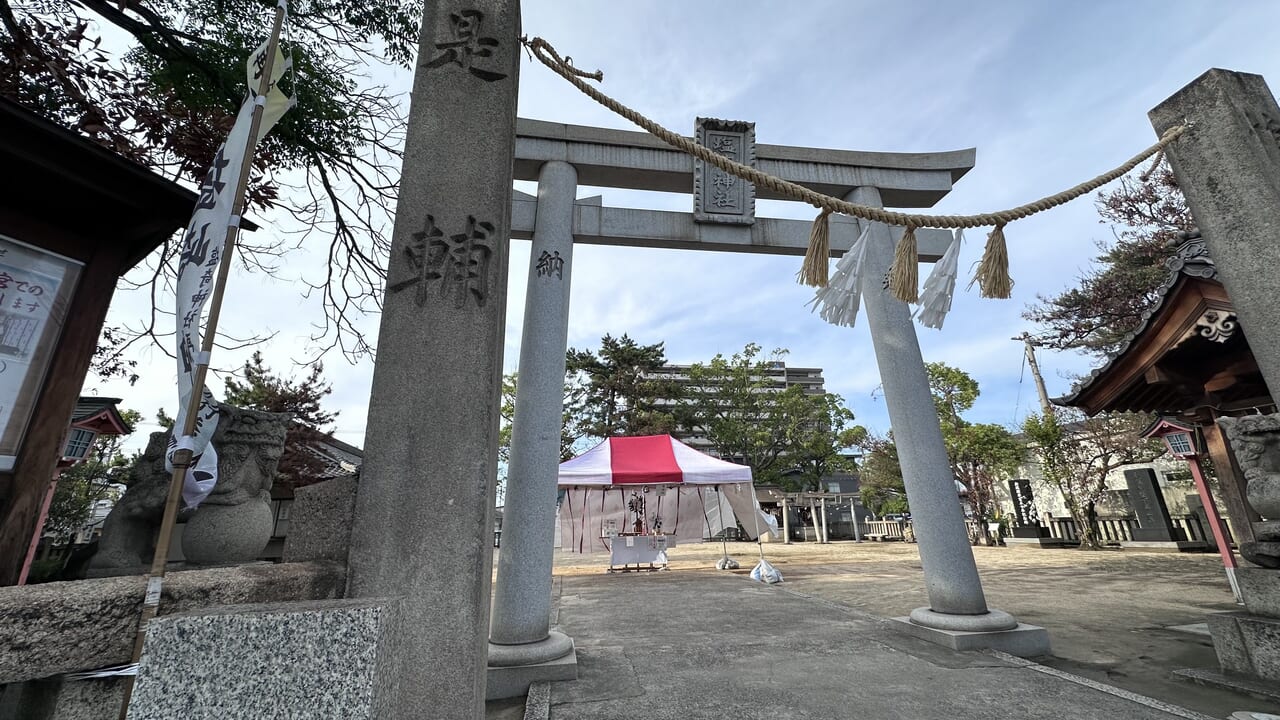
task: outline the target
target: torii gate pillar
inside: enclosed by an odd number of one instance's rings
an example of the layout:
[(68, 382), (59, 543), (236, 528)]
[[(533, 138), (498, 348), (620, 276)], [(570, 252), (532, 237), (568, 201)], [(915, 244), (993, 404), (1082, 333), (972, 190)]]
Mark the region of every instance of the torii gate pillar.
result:
[(552, 160), (542, 166), (539, 177), (536, 225), (532, 242), (504, 512), (503, 541), (499, 554), (489, 639), (487, 698), (496, 699), (525, 695), (531, 682), (576, 679), (577, 662), (572, 639), (550, 627), (557, 491), (573, 246), (572, 224), (577, 174), (572, 164)]
[[(964, 524), (964, 520), (921, 353), (908, 306), (890, 295), (888, 290), (873, 281), (863, 291), (872, 340), (900, 460), (921, 559), (930, 606), (913, 610), (909, 617), (894, 618), (899, 630), (957, 649), (994, 648), (1024, 657), (1049, 653), (1048, 634), (1043, 628), (1022, 624), (1006, 612), (988, 608)], [(893, 262), (894, 244), (887, 226), (875, 222), (868, 239), (866, 278), (884, 277)], [(880, 191), (873, 187), (855, 188), (844, 198), (852, 203), (881, 207)]]

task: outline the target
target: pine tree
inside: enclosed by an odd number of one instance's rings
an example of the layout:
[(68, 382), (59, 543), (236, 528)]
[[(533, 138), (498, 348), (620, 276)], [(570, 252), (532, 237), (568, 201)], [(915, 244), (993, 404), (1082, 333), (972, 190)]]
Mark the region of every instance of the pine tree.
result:
[(680, 386), (671, 380), (653, 378), (654, 373), (666, 364), (664, 343), (640, 345), (625, 334), (618, 339), (606, 334), (602, 339), (600, 351), (568, 349), (566, 367), (570, 388), (566, 398), (566, 405), (576, 427), (572, 435), (601, 438), (671, 433), (676, 424), (669, 401), (679, 398)]
[(339, 415), (321, 409), (321, 400), (332, 392), (331, 385), (322, 379), (323, 365), (319, 362), (312, 364), (306, 377), (299, 381), (277, 375), (265, 366), (260, 352), (255, 352), (243, 369), (244, 380), (240, 381), (233, 378), (227, 380), (224, 402), (244, 408), (272, 412), (287, 412), (293, 414), (293, 421), (287, 434), (285, 449), (280, 461), (278, 481), (295, 488), (320, 481), (326, 463), (309, 448), (326, 439), (332, 439), (330, 427)]

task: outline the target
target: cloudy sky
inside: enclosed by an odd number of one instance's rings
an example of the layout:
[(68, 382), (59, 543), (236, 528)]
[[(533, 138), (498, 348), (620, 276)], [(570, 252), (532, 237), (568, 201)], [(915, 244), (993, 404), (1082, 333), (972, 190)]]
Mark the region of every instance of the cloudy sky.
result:
[[(1146, 112), (1212, 66), (1261, 74), (1280, 88), (1280, 53), (1275, 52), (1280, 3), (1258, 0), (1221, 3), (1186, 0), (1057, 2), (1021, 0), (861, 2), (833, 1), (702, 3), (523, 0), (523, 32), (544, 37), (582, 68), (605, 71), (604, 91), (668, 127), (690, 134), (697, 116), (754, 121), (759, 143), (877, 151), (923, 152), (977, 147), (977, 165), (935, 209), (954, 214), (999, 210), (1062, 190), (1122, 162), (1155, 140)], [(813, 292), (794, 283), (799, 257), (584, 246), (576, 249), (569, 337), (574, 347), (596, 347), (602, 334), (628, 334), (642, 343), (665, 342), (669, 361), (688, 363), (739, 350), (748, 342), (788, 350), (791, 365), (824, 368), (828, 390), (841, 394), (863, 424), (883, 433), (889, 425), (864, 317), (854, 330), (827, 325), (804, 307)], [(1030, 328), (1020, 314), (1037, 295), (1061, 292), (1091, 263), (1097, 240), (1112, 236), (1087, 198), (1008, 227), (1014, 298), (988, 301), (960, 292), (942, 332), (917, 326), (925, 359), (959, 366), (979, 380), (982, 393), (970, 419), (1010, 425), (1020, 420), (1037, 402), (1015, 335)], [(317, 275), (322, 249), (305, 248), (289, 259), (280, 282), (236, 272), (224, 324), (234, 333), (275, 332), (263, 350), (269, 365), (286, 371), (306, 356), (313, 325), (322, 319), (317, 301), (301, 298), (297, 278)], [(543, 120), (635, 130), (527, 57), (521, 68), (520, 116)], [(90, 378), (85, 391), (125, 398), (123, 405), (153, 417), (156, 409), (177, 410), (173, 361), (156, 350), (138, 353), (142, 378), (136, 386)], [(352, 365), (337, 356), (326, 358), (326, 375), (335, 388), (327, 406), (340, 412), (336, 436), (362, 445), (373, 362)], [(512, 241), (505, 365), (516, 369), (529, 249), (527, 241)], [(691, 210), (690, 197), (581, 187), (579, 197), (602, 194), (607, 205)], [(1061, 394), (1093, 364), (1086, 356), (1046, 353), (1040, 359), (1051, 394)], [(135, 322), (145, 313), (147, 298), (119, 292), (109, 322)], [(761, 202), (757, 215), (812, 219), (813, 210), (793, 203)], [(960, 262), (962, 277), (980, 255), (984, 231), (972, 231)], [(234, 367), (248, 354), (215, 353), (215, 366)], [(407, 94), (410, 76), (391, 74), (391, 90)], [(133, 439), (139, 447), (155, 426), (148, 422)], [(364, 323), (376, 335), (376, 316)]]

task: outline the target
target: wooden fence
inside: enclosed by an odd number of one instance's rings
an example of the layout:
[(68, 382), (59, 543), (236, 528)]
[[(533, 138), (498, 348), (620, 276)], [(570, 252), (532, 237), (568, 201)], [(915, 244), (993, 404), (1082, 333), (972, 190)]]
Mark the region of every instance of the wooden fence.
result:
[[(1138, 525), (1134, 518), (1123, 516), (1098, 516), (1096, 523), (1100, 539), (1104, 544), (1113, 545), (1132, 540), (1133, 531)], [(1184, 530), (1188, 541), (1213, 543), (1210, 530), (1198, 515), (1178, 515), (1170, 517), (1174, 527)], [(1049, 521), (1050, 536), (1064, 540), (1068, 543), (1079, 543), (1079, 535), (1077, 525), (1071, 517), (1055, 517)], [(1229, 525), (1224, 517), (1224, 534), (1228, 541), (1234, 544)]]
[[(873, 520), (859, 523), (859, 529), (862, 537), (873, 540), (895, 540), (912, 539), (911, 521), (889, 520)], [(1135, 518), (1124, 516), (1099, 516), (1096, 521), (1099, 537), (1103, 544), (1114, 545), (1131, 540), (1137, 524)], [(1189, 541), (1212, 543), (1211, 532), (1198, 515), (1179, 515), (1171, 517), (1174, 527), (1182, 529)], [(1048, 526), (1051, 537), (1058, 538), (1069, 544), (1079, 544), (1079, 535), (1075, 521), (1069, 517), (1055, 517), (1050, 519)], [(966, 528), (971, 539), (986, 531), (986, 523), (966, 519)], [(1224, 535), (1234, 545), (1229, 526), (1224, 517)]]
[(878, 521), (868, 521), (859, 523), (860, 534), (865, 538), (875, 540), (902, 540), (904, 536), (904, 522), (895, 520), (882, 520)]

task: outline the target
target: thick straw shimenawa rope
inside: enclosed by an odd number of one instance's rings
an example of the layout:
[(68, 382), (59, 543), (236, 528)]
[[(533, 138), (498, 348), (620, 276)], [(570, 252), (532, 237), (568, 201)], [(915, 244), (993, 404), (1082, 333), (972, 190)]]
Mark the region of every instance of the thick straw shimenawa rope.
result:
[[(904, 213), (853, 203), (820, 193), (734, 161), (664, 127), (601, 92), (587, 83), (586, 79), (603, 81), (601, 71), (590, 73), (577, 69), (541, 37), (521, 39), (533, 56), (594, 100), (678, 149), (735, 176), (818, 208), (821, 212), (816, 221), (800, 278), (805, 284), (823, 286), (827, 278), (825, 267), (829, 258), (827, 225), (831, 213), (835, 212), (866, 220), (911, 228), (925, 227), (959, 229), (995, 226), (975, 277), (984, 297), (1007, 297), (1012, 282), (1008, 275), (1003, 228), (1008, 223), (1056, 207), (1097, 189), (1124, 175), (1148, 158), (1161, 151), (1189, 128), (1188, 123), (1169, 128), (1156, 143), (1116, 168), (1061, 192), (1003, 211), (970, 215), (935, 215)], [(914, 296), (915, 292), (909, 292), (899, 283), (902, 293)]]

